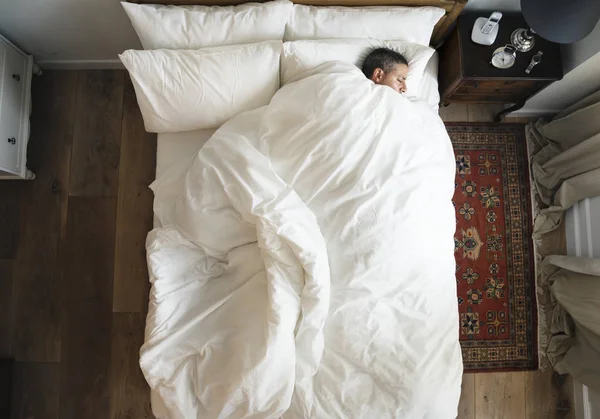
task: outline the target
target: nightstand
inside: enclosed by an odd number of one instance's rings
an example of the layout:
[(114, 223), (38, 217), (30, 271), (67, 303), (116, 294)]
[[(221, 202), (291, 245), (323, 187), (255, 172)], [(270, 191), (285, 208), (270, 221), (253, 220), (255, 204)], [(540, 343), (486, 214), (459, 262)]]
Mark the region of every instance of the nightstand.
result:
[[(439, 86), (442, 105), (457, 103), (516, 103), (511, 107), (506, 109), (495, 117), (498, 122), (504, 114), (520, 109), (528, 98), (563, 76), (559, 45), (546, 40), (536, 35), (534, 48), (525, 53), (517, 52), (516, 63), (509, 69), (499, 69), (492, 66), (490, 62), (495, 49), (510, 43), (510, 36), (514, 29), (528, 27), (520, 14), (505, 14), (499, 24), (499, 33), (493, 45), (485, 46), (474, 43), (471, 39), (472, 28), (479, 14), (461, 16), (454, 31), (440, 49)], [(534, 67), (530, 74), (526, 74), (525, 70), (533, 57), (539, 50), (543, 52), (541, 63)]]

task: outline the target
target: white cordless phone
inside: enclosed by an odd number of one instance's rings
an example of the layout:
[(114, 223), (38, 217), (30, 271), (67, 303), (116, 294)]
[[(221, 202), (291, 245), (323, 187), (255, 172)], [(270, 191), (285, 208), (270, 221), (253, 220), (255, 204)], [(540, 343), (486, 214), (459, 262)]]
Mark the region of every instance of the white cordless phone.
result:
[(490, 34), (498, 24), (502, 17), (502, 13), (496, 11), (491, 14), (487, 21), (483, 26), (481, 29), (481, 32), (486, 35)]
[(502, 12), (495, 11), (488, 18), (482, 17), (477, 18), (473, 27), (471, 37), (474, 43), (484, 45), (491, 45), (494, 43), (498, 33), (499, 23), (502, 17)]

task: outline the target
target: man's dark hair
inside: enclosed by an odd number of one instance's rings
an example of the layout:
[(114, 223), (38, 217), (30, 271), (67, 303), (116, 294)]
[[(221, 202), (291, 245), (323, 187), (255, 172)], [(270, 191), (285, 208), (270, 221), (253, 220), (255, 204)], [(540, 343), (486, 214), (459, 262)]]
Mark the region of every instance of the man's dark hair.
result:
[(367, 78), (371, 78), (376, 68), (381, 68), (386, 73), (392, 71), (397, 64), (404, 64), (408, 66), (408, 62), (403, 55), (389, 48), (376, 48), (370, 52), (364, 61), (362, 68), (363, 72)]

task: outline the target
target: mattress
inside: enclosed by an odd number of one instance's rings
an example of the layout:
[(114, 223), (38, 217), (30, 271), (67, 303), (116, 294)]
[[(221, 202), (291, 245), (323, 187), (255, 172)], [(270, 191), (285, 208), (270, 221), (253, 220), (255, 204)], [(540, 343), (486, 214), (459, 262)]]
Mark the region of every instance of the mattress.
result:
[[(171, 169), (175, 169), (178, 167), (189, 167), (193, 158), (213, 134), (217, 129), (205, 129), (186, 132), (172, 133), (164, 133), (158, 134), (157, 145), (156, 174), (156, 179), (160, 178), (164, 175)], [(155, 215), (153, 225), (156, 228), (161, 226)]]

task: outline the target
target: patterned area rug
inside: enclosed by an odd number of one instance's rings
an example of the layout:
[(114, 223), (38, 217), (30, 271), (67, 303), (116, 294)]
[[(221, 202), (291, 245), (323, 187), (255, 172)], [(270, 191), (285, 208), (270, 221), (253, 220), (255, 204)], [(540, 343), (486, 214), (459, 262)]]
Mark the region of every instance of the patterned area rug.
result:
[(456, 176), (453, 202), (456, 208), (457, 226), (455, 237), (456, 276), (460, 319), (460, 339), (465, 370), (470, 372), (519, 370), (536, 369), (538, 364), (537, 333), (537, 310), (535, 296), (535, 281), (533, 244), (531, 239), (532, 223), (530, 189), (524, 125), (507, 124), (446, 123), (456, 156)]

